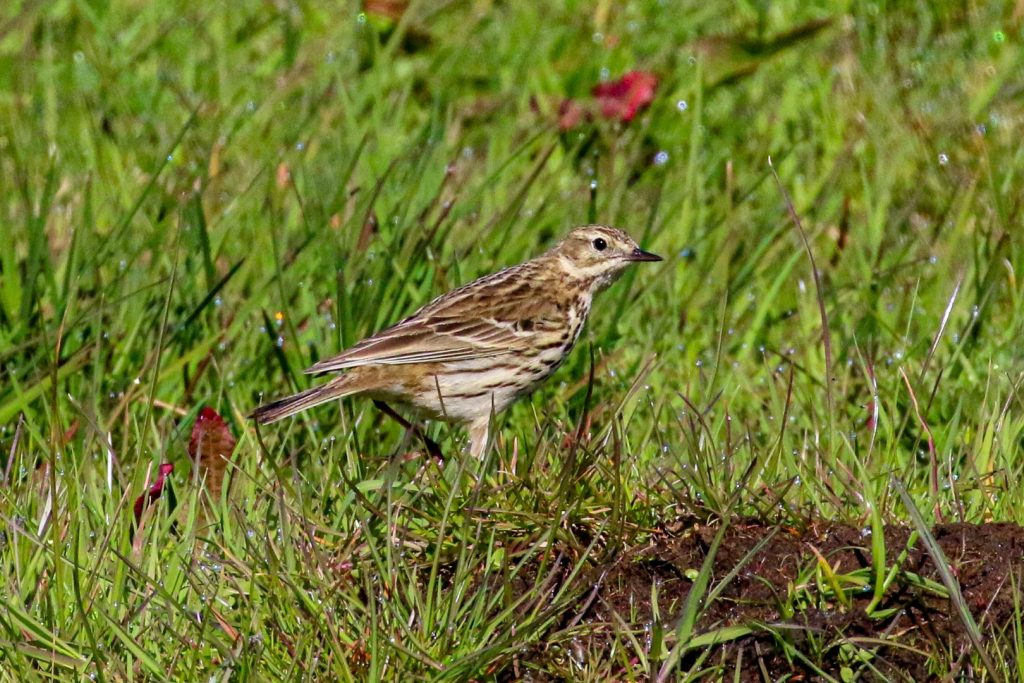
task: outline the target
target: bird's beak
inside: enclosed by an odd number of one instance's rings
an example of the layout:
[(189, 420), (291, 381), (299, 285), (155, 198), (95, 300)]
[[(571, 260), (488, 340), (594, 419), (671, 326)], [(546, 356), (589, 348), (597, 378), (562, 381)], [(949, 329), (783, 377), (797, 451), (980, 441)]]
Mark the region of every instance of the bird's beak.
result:
[(639, 248), (635, 248), (630, 255), (626, 257), (626, 260), (632, 262), (655, 262), (664, 260), (661, 256), (648, 252), (644, 251)]

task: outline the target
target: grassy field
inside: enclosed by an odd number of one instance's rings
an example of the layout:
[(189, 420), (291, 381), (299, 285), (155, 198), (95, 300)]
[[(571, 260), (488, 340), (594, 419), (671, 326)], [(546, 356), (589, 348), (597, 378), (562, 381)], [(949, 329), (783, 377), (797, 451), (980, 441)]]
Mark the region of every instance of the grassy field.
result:
[[(0, 9), (0, 671), (2, 680), (649, 680), (910, 680), (925, 675), (1015, 681), (1024, 673), (1023, 532), (1009, 525), (966, 566), (942, 533), (982, 542), (993, 522), (1024, 523), (1024, 444), (1021, 195), (1024, 60), (1021, 3), (775, 2), (412, 2), (377, 0), (368, 3), (13, 0)], [(363, 400), (348, 400), (257, 431), (244, 415), (262, 401), (310, 385), (300, 370), (392, 322), (455, 285), (541, 252), (570, 227), (593, 220), (623, 227), (666, 261), (631, 273), (598, 299), (579, 347), (549, 384), (499, 418), (495, 447), (482, 463), (460, 456), (466, 435), (440, 423), (428, 429), (448, 455), (442, 463), (411, 453), (419, 444)], [(202, 408), (216, 409), (238, 442), (221, 493), (189, 459), (189, 436)], [(655, 99), (630, 122), (601, 115), (590, 92), (634, 69), (656, 75)], [(753, 614), (736, 585), (772, 564), (791, 568)], [(973, 600), (963, 576), (997, 560), (1010, 563), (990, 598)], [(132, 514), (162, 462), (174, 465), (170, 494)], [(572, 127), (558, 125), (569, 100), (592, 113)], [(907, 622), (904, 596), (935, 618)]]

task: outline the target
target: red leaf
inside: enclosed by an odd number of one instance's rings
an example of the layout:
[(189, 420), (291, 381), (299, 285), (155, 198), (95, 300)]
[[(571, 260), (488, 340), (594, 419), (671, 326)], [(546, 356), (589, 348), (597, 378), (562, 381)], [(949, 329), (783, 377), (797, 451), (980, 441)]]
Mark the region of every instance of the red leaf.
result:
[(200, 411), (193, 428), (188, 449), (191, 459), (200, 469), (200, 477), (204, 479), (212, 499), (216, 501), (220, 499), (224, 476), (228, 460), (235, 448), (236, 441), (222, 417), (213, 408), (205, 407)]
[(283, 161), (279, 163), (276, 172), (276, 183), (279, 189), (283, 189), (287, 188), (291, 180), (290, 170), (287, 164)]
[(134, 514), (136, 526), (138, 524), (145, 509), (154, 502), (159, 499), (163, 492), (166, 477), (173, 471), (174, 467), (172, 463), (164, 463), (159, 465), (157, 477), (146, 492), (136, 498), (134, 505)]
[(587, 114), (586, 110), (578, 101), (571, 99), (566, 99), (561, 102), (558, 111), (558, 126), (561, 131), (567, 131), (577, 126), (584, 118)]
[(408, 8), (409, 4), (408, 0), (364, 0), (363, 7), (368, 14), (373, 14), (392, 21), (399, 21), (405, 13)]
[(593, 96), (597, 99), (602, 115), (607, 118), (629, 122), (643, 109), (647, 107), (653, 100), (658, 81), (657, 77), (653, 73), (645, 71), (629, 71), (618, 80), (598, 84), (592, 90)]
[(71, 441), (77, 433), (80, 425), (79, 421), (76, 418), (64, 433), (62, 437), (62, 440), (65, 444)]

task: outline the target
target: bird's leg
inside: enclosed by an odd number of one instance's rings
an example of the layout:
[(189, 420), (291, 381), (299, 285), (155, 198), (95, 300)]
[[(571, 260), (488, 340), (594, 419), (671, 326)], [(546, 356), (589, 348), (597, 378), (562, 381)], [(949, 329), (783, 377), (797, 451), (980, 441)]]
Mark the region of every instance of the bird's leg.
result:
[(485, 453), (488, 442), (490, 419), (490, 414), (473, 422), (469, 426), (470, 446), (470, 452), (471, 456), (481, 461)]
[(422, 441), (429, 455), (443, 461), (443, 454), (438, 444), (428, 437), (424, 431), (419, 426), (412, 423), (403, 417), (383, 401), (374, 399), (373, 402), (376, 408), (396, 421), (406, 430), (410, 431)]

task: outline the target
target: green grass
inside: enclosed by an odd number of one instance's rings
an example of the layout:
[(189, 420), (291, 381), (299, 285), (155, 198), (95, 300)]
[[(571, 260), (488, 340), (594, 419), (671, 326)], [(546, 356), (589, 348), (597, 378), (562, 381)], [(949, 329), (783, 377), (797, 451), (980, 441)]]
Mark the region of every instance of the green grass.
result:
[[(0, 669), (4, 678), (185, 679), (490, 679), (544, 667), (567, 678), (731, 676), (741, 665), (712, 647), (697, 602), (666, 618), (654, 645), (622, 620), (618, 645), (539, 665), (527, 655), (542, 642), (571, 649), (583, 626), (568, 621), (592, 590), (591, 572), (668, 520), (755, 518), (798, 525), (825, 518), (873, 528), (913, 519), (893, 481), (905, 487), (919, 521), (1024, 521), (1021, 306), (1022, 34), (1014, 4), (745, 2), (727, 10), (713, 3), (451, 3), (415, 3), (398, 24), (349, 4), (14, 1), (0, 11), (0, 502), (3, 604), (0, 608)], [(457, 456), (465, 435), (441, 424), (429, 428), (450, 456), (443, 465), (392, 457), (416, 446), (364, 401), (351, 400), (257, 432), (243, 416), (260, 401), (307, 385), (300, 370), (402, 316), (450, 287), (537, 253), (590, 216), (628, 230), (667, 261), (634, 271), (599, 300), (580, 347), (548, 385), (501, 417), (495, 450), (482, 464)], [(653, 105), (628, 126), (599, 119), (563, 134), (554, 123), (563, 97), (586, 99), (592, 84), (634, 68), (652, 69), (661, 79)], [(220, 411), (238, 437), (232, 491), (202, 516), (186, 450), (193, 418), (204, 405)], [(131, 508), (152, 469), (172, 461), (179, 508), (157, 505), (133, 542)], [(843, 585), (888, 586), (883, 546), (870, 573), (852, 578), (818, 568), (824, 591), (842, 603)], [(1019, 618), (1000, 639), (994, 674), (1010, 679), (1024, 658)], [(592, 422), (573, 458), (566, 444), (587, 410)], [(933, 667), (946, 672), (961, 653), (936, 653)], [(810, 253), (787, 210), (783, 189), (792, 198)], [(813, 657), (780, 636), (794, 661)]]

